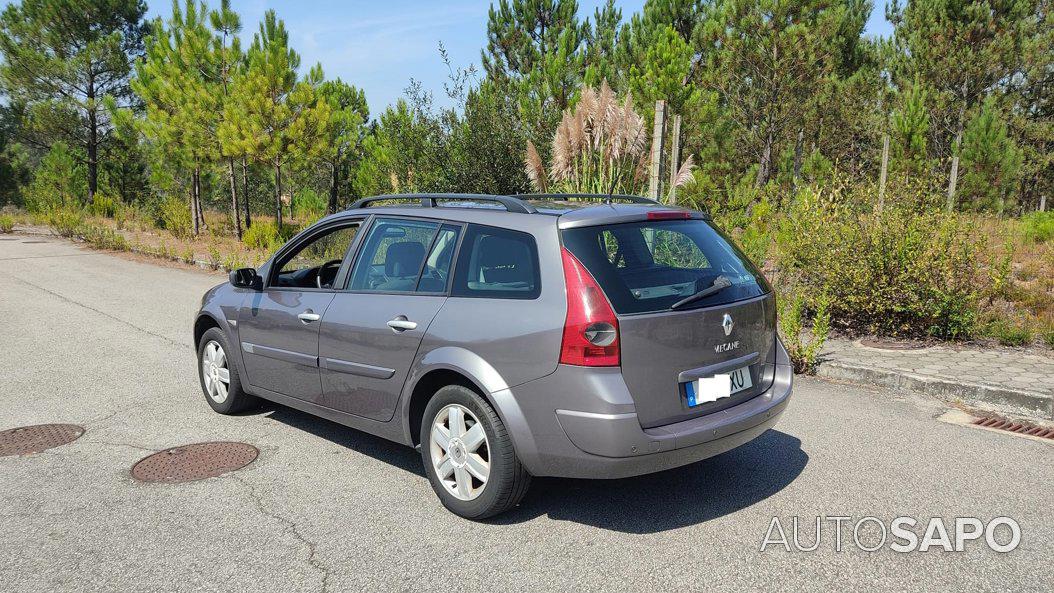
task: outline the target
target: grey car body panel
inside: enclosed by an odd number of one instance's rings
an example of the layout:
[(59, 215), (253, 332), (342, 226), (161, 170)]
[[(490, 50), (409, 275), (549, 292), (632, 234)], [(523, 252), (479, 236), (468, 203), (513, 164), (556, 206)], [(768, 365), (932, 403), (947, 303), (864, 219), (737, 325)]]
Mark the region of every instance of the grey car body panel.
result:
[(302, 323), (297, 316), (304, 311), (324, 315), (334, 297), (332, 292), (316, 292), (282, 289), (267, 289), (251, 295), (245, 300), (237, 318), (243, 366), (251, 386), (260, 386), (286, 395), (311, 401), (319, 397), (322, 389), (317, 361), (319, 342), (319, 323)]
[(690, 218), (709, 220), (709, 216), (704, 213), (671, 206), (661, 206), (637, 204), (614, 203), (610, 204), (601, 204), (570, 210), (560, 216), (558, 224), (560, 229), (565, 229), (589, 226), (614, 224), (646, 220), (648, 213), (658, 210), (685, 212)]
[[(706, 371), (710, 367), (725, 367), (728, 360), (752, 355), (768, 357), (775, 334), (770, 315), (773, 299), (770, 294), (748, 300), (712, 307), (623, 316), (619, 317), (623, 375), (638, 406), (639, 419), (644, 427), (664, 425), (711, 413), (758, 395), (767, 388), (756, 364), (749, 366), (753, 387), (723, 400), (688, 408), (680, 392), (682, 376), (711, 376), (716, 373)], [(721, 324), (726, 313), (734, 320), (732, 331), (726, 335)], [(728, 346), (728, 350), (719, 352), (714, 349)]]
[[(403, 386), (421, 342), (433, 319), (444, 303), (445, 296), (340, 292), (336, 294), (328, 312), (320, 323), (319, 352), (322, 381), (322, 392), (316, 404), (376, 420), (389, 421), (394, 416)], [(417, 324), (417, 328), (396, 332), (385, 323), (400, 316)]]
[[(411, 410), (415, 387), (435, 371), (455, 372), (469, 381), (486, 397), (505, 424), (521, 462), (532, 475), (613, 478), (664, 470), (709, 457), (749, 441), (774, 424), (788, 402), (793, 378), (787, 354), (771, 329), (772, 295), (717, 307), (652, 314), (619, 316), (623, 367), (589, 368), (558, 364), (567, 301), (561, 259), (560, 229), (647, 219), (647, 212), (670, 207), (633, 204), (596, 204), (549, 214), (517, 214), (494, 208), (430, 208), (378, 207), (332, 214), (294, 237), (276, 257), (324, 225), (384, 215), (490, 225), (533, 234), (537, 243), (541, 280), (540, 295), (530, 300), (408, 295), (399, 298), (432, 302), (412, 315), (395, 306), (370, 303), (368, 315), (357, 314), (358, 293), (304, 290), (310, 299), (333, 297), (315, 327), (318, 337), (314, 366), (284, 361), (299, 380), (315, 380), (319, 386), (290, 394), (274, 390), (290, 377), (271, 384), (275, 371), (263, 379), (251, 376), (260, 363), (241, 348), (234, 348), (243, 383), (252, 394), (404, 444), (413, 445)], [(245, 343), (303, 354), (310, 360), (311, 348), (290, 347), (299, 337), (265, 340), (259, 312), (267, 302), (263, 293), (224, 284), (206, 292), (199, 315), (225, 330), (232, 345)], [(705, 411), (683, 409), (678, 383), (744, 362), (751, 366), (754, 389)], [(419, 323), (414, 336), (376, 325), (401, 314)], [(726, 338), (720, 325), (725, 312), (735, 317), (735, 331)], [(712, 346), (738, 339), (741, 347), (715, 355)], [(351, 262), (347, 257), (338, 274), (340, 280), (348, 275)], [(266, 278), (276, 258), (272, 258), (257, 271)], [(392, 295), (368, 295), (380, 302), (399, 300)], [(693, 218), (708, 218), (704, 213), (688, 211)], [(399, 354), (395, 363), (384, 352)], [(695, 354), (683, 351), (707, 348)]]

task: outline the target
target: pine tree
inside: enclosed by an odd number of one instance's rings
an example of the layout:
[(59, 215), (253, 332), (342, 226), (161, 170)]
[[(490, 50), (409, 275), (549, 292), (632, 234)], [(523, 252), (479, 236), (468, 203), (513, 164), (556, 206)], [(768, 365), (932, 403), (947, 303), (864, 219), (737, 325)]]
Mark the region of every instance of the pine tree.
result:
[(321, 66), (314, 67), (303, 81), (298, 81), (297, 71), (301, 58), (289, 45), (289, 36), (284, 24), (272, 10), (268, 10), (247, 54), (246, 67), (236, 75), (231, 99), (224, 108), (223, 122), (219, 129), (220, 140), (232, 154), (242, 154), (258, 162), (266, 164), (274, 171), (275, 207), (277, 225), (281, 228), (284, 196), (283, 170), (291, 159), (317, 156), (322, 150), (316, 141), (322, 137), (329, 114), (329, 104), (318, 100), (316, 88), (322, 81)]
[(108, 97), (123, 108), (134, 100), (128, 81), (133, 62), (142, 51), (146, 26), (142, 19), (147, 6), (140, 0), (24, 0), (18, 4), (9, 4), (0, 17), (0, 51), (4, 59), (0, 69), (0, 82), (11, 99), (26, 106), (28, 116), (24, 126), (24, 140), (40, 148), (47, 148), (59, 141), (68, 142), (85, 165), (88, 196), (90, 202), (98, 189), (100, 162), (112, 138), (109, 112), (103, 104)]
[(836, 71), (840, 64), (836, 46), (847, 19), (852, 17), (847, 4), (825, 0), (725, 0), (715, 5), (699, 34), (706, 62), (703, 83), (718, 92), (724, 113), (738, 128), (738, 151), (750, 155), (757, 166), (755, 186), (763, 186), (773, 174), (773, 163), (781, 144), (799, 136), (813, 101), (820, 96), (824, 81)]
[(979, 111), (965, 126), (960, 150), (962, 169), (962, 194), (965, 199), (972, 201), (974, 208), (980, 210), (992, 210), (1003, 213), (1008, 195), (1016, 185), (1022, 162), (1022, 152), (1008, 135), (1007, 126), (993, 98), (989, 98), (982, 105)]
[(208, 14), (205, 5), (188, 0), (182, 10), (177, 3), (173, 3), (173, 14), (166, 25), (160, 18), (155, 21), (152, 34), (146, 39), (146, 57), (138, 65), (131, 85), (144, 104), (146, 116), (139, 124), (144, 135), (154, 143), (163, 166), (179, 168), (189, 173), (189, 202), (194, 234), (198, 233), (204, 224), (202, 197), (202, 171), (217, 157), (216, 130), (221, 97), (209, 75), (212, 62), (210, 53), (212, 36), (206, 25)]
[(584, 72), (583, 44), (589, 26), (577, 18), (578, 6), (576, 0), (500, 0), (496, 8), (493, 4), (489, 10), (487, 30), (488, 44), (481, 57), (483, 66), (489, 80), (501, 85), (502, 91), (515, 96), (524, 130), (528, 135), (542, 145), (547, 145), (562, 111), (572, 103)]
[[(904, 4), (894, 0), (886, 12), (894, 26), (897, 58), (893, 64), (895, 82), (902, 83), (917, 79), (935, 91), (930, 106), (932, 123), (930, 145), (937, 158), (952, 159), (951, 169), (955, 170), (957, 164), (953, 157), (957, 146), (961, 145), (968, 115), (1001, 85), (1009, 82), (1022, 66), (1020, 62), (1026, 42), (1036, 34), (1038, 13), (1034, 0), (913, 0)], [(955, 175), (949, 175), (948, 206), (954, 206)]]
[(898, 98), (899, 106), (893, 111), (892, 122), (894, 141), (892, 145), (894, 163), (904, 168), (907, 174), (921, 177), (927, 173), (926, 162), (928, 158), (927, 149), (928, 136), (930, 128), (930, 118), (927, 106), (929, 91), (921, 82), (917, 81), (900, 93)]
[(369, 111), (364, 92), (338, 79), (324, 82), (319, 89), (321, 97), (329, 103), (331, 115), (326, 127), (325, 144), (328, 150), (324, 160), (330, 165), (332, 173), (327, 213), (332, 213), (337, 210), (341, 188), (344, 186), (349, 170), (356, 159), (365, 135), (365, 124), (369, 117)]
[(654, 105), (657, 100), (667, 100), (671, 113), (682, 114), (694, 107), (694, 103), (701, 95), (698, 87), (687, 82), (691, 72), (694, 53), (691, 47), (677, 32), (673, 27), (666, 26), (650, 35), (651, 41), (640, 56), (629, 64), (626, 73), (628, 89), (633, 93), (634, 101), (643, 106), (641, 112), (647, 121), (653, 117)]
[[(216, 111), (221, 118), (227, 112), (225, 108), (233, 94), (234, 79), (243, 57), (238, 36), (241, 29), (240, 16), (230, 8), (230, 0), (222, 0), (220, 8), (210, 13), (210, 22), (214, 33), (211, 47), (213, 62), (209, 73), (213, 83), (222, 89), (223, 107)], [(242, 221), (239, 208), (235, 162), (235, 158), (241, 155), (236, 151), (227, 150), (219, 141), (219, 127), (224, 124), (218, 121), (214, 135), (217, 141), (219, 151), (225, 159), (231, 197), (232, 216), (238, 238), (242, 238)], [(245, 224), (247, 228), (251, 223), (249, 199), (247, 193), (243, 198), (245, 210)]]

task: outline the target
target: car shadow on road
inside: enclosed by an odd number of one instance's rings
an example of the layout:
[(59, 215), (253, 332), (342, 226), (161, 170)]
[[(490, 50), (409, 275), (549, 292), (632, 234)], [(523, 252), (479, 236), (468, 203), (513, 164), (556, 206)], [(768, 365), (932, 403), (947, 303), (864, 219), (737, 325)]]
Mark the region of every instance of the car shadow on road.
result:
[(803, 471), (809, 460), (798, 438), (771, 428), (751, 442), (715, 457), (682, 467), (644, 476), (615, 480), (591, 480), (540, 478), (534, 480), (524, 501), (515, 509), (495, 519), (496, 523), (517, 523), (542, 515), (558, 520), (575, 522), (626, 533), (649, 534), (699, 524), (744, 509), (777, 493), (793, 482)]
[[(621, 532), (640, 534), (655, 533), (702, 523), (747, 508), (783, 490), (801, 474), (810, 459), (798, 438), (771, 428), (751, 442), (715, 457), (686, 466), (644, 476), (615, 480), (595, 480), (552, 478), (535, 478), (524, 501), (514, 509), (487, 522), (495, 524), (516, 524), (545, 515), (552, 519), (575, 522)], [(263, 411), (265, 416), (374, 458), (424, 478), (419, 454), (413, 449), (284, 406), (268, 405)]]
[(252, 414), (263, 416), (327, 440), (341, 446), (369, 456), (405, 471), (425, 477), (418, 452), (411, 448), (365, 432), (360, 431), (320, 417), (275, 403), (265, 402)]

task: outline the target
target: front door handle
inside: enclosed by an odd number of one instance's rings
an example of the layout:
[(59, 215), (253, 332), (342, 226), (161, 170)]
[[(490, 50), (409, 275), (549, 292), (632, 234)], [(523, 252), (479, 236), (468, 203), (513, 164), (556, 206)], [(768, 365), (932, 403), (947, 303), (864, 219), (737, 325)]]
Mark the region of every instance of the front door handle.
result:
[(312, 322), (318, 321), (321, 317), (321, 315), (312, 312), (309, 308), (308, 310), (298, 315), (298, 319), (302, 322), (306, 324)]
[(389, 321), (388, 320), (387, 325), (394, 330), (398, 332), (399, 331), (411, 330), (416, 329), (418, 323), (409, 320), (404, 316), (401, 315)]

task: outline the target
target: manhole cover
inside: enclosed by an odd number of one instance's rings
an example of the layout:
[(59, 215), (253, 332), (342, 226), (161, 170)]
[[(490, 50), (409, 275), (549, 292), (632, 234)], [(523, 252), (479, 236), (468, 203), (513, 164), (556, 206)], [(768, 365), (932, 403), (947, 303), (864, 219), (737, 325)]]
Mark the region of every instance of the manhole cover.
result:
[(255, 460), (259, 452), (255, 447), (244, 443), (232, 442), (206, 442), (171, 448), (143, 458), (133, 466), (131, 472), (134, 479), (147, 482), (180, 483), (194, 481), (217, 476), (242, 468)]
[(26, 455), (39, 452), (70, 443), (83, 435), (85, 429), (80, 426), (69, 424), (45, 424), (15, 428), (0, 432), (0, 456)]
[(866, 347), (889, 350), (921, 350), (929, 347), (929, 345), (923, 342), (909, 341), (903, 341), (881, 340), (873, 338), (862, 338), (859, 343)]

